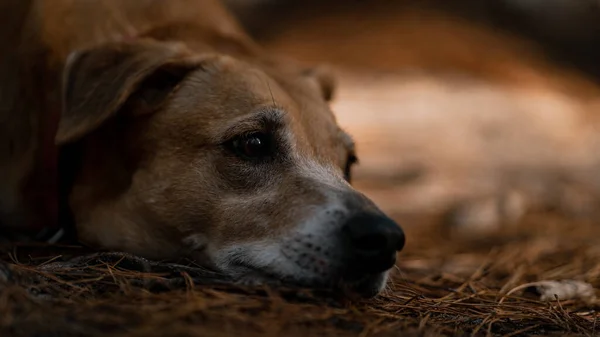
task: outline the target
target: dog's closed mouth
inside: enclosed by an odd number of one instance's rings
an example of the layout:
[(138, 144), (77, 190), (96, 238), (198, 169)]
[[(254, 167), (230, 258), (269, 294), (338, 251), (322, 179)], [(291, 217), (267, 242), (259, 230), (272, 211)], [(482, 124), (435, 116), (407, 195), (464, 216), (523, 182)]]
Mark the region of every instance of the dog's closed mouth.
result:
[(351, 299), (354, 298), (371, 298), (377, 295), (381, 290), (381, 286), (384, 284), (387, 277), (386, 273), (380, 273), (378, 274), (372, 274), (366, 275), (361, 278), (353, 280), (347, 280), (343, 279), (339, 282), (338, 286), (345, 296)]
[(269, 285), (276, 286), (280, 285), (284, 283), (283, 278), (258, 268), (256, 268), (245, 266), (239, 266), (245, 269), (242, 275), (236, 278), (234, 282), (241, 285), (253, 286), (262, 285)]
[(297, 277), (280, 275), (263, 269), (245, 265), (239, 265), (237, 266), (244, 269), (243, 275), (235, 279), (235, 283), (246, 286), (257, 286), (261, 285), (276, 286), (283, 286), (293, 288), (309, 288), (313, 290), (324, 290), (340, 292), (346, 297), (355, 299), (364, 298), (370, 298), (376, 296), (381, 289), (381, 285), (385, 283), (386, 273), (369, 274), (354, 278), (347, 278), (339, 277), (326, 280), (308, 277)]

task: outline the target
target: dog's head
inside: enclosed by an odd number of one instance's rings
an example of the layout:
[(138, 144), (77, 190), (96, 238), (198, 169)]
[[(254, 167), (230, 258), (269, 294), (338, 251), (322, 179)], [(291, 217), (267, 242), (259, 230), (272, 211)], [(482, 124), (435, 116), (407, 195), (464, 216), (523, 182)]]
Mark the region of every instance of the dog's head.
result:
[(57, 135), (57, 144), (77, 149), (79, 159), (70, 165), (77, 165), (69, 199), (81, 241), (106, 248), (126, 251), (152, 258), (193, 257), (198, 263), (248, 283), (282, 281), (289, 284), (313, 287), (341, 286), (362, 296), (373, 296), (384, 287), (388, 271), (395, 263), (396, 254), (404, 245), (403, 231), (368, 199), (349, 185), (350, 171), (356, 159), (352, 139), (338, 127), (327, 102), (332, 94), (333, 84), (326, 72), (281, 66), (275, 62), (255, 63), (220, 55), (194, 55), (180, 45), (148, 41), (115, 43), (75, 53), (69, 58), (64, 77), (64, 109)]

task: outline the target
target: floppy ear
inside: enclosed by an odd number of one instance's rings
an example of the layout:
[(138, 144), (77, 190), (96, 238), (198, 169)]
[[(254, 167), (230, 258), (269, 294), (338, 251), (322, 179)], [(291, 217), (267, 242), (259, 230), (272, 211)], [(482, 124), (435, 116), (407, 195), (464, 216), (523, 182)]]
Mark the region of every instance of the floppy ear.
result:
[(323, 98), (327, 101), (331, 101), (335, 93), (336, 85), (336, 80), (332, 70), (326, 66), (322, 65), (314, 68), (309, 69), (304, 72), (305, 75), (311, 78), (317, 82), (322, 93)]
[(74, 52), (68, 57), (63, 74), (63, 109), (55, 140), (56, 144), (61, 145), (75, 141), (95, 130), (112, 117), (127, 103), (131, 103), (132, 110), (136, 113), (147, 113), (156, 110), (166, 99), (189, 72), (199, 66), (198, 60), (191, 57), (181, 45), (147, 41), (141, 41), (133, 43), (113, 43), (85, 50)]

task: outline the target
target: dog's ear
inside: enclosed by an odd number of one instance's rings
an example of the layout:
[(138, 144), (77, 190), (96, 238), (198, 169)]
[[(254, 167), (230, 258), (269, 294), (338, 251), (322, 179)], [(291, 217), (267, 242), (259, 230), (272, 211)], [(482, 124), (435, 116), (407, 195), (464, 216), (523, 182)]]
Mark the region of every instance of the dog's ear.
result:
[(199, 60), (192, 58), (182, 45), (147, 41), (139, 41), (134, 43), (113, 43), (85, 50), (74, 52), (69, 56), (63, 74), (63, 109), (55, 140), (58, 145), (73, 142), (95, 130), (121, 110), (125, 104), (131, 105), (131, 111), (138, 113), (146, 113), (154, 111), (162, 104), (189, 72), (199, 66)]
[(307, 76), (316, 82), (322, 94), (322, 97), (327, 101), (331, 101), (334, 96), (336, 88), (336, 79), (333, 72), (330, 67), (323, 65), (306, 70), (303, 75)]

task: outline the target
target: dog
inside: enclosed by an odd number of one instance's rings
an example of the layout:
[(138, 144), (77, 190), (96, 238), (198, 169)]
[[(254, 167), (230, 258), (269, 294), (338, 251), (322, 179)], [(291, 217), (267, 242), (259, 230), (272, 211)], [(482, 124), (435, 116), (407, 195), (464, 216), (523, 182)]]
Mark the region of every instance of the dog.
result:
[(0, 191), (2, 226), (38, 228), (73, 221), (79, 241), (96, 248), (127, 252), (152, 259), (192, 258), (199, 265), (232, 277), (244, 284), (279, 282), (302, 287), (334, 287), (365, 297), (375, 296), (384, 288), (388, 275), (405, 243), (404, 231), (365, 196), (350, 186), (351, 168), (357, 161), (353, 140), (337, 124), (328, 104), (334, 94), (335, 80), (325, 67), (310, 68), (263, 51), (242, 29), (219, 2), (211, 0), (84, 0), (10, 0), (3, 4), (3, 43), (12, 47), (2, 58), (1, 105), (3, 149), (0, 171), (5, 180)]

